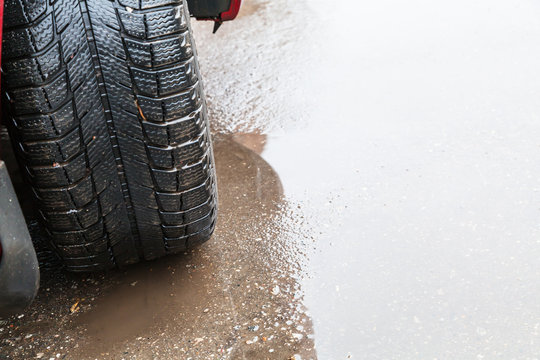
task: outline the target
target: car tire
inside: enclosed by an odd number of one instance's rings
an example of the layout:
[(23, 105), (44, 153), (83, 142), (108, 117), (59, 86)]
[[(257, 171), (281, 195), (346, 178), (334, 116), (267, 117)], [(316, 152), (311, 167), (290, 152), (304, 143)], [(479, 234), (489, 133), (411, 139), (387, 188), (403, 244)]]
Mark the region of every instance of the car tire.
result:
[(6, 0), (5, 5), (2, 68), (4, 115), (17, 158), (35, 199), (40, 219), (53, 247), (70, 271), (91, 271), (108, 269), (184, 251), (207, 240), (215, 228), (217, 200), (215, 170), (205, 102), (189, 20), (187, 6), (184, 0)]

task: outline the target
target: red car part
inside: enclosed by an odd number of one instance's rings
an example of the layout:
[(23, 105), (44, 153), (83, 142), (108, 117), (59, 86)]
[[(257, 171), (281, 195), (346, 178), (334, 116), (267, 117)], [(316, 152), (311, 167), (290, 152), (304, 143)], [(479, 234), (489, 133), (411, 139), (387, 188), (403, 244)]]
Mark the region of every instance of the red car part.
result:
[(234, 20), (238, 14), (240, 9), (241, 4), (241, 0), (231, 0), (230, 9), (220, 14), (220, 19), (221, 21), (225, 21)]
[(234, 20), (238, 14), (241, 6), (241, 0), (227, 0), (216, 0), (208, 0), (204, 1), (196, 0), (188, 0), (188, 3), (191, 15), (195, 17), (198, 20), (210, 20), (215, 22), (213, 32), (214, 34), (224, 21)]

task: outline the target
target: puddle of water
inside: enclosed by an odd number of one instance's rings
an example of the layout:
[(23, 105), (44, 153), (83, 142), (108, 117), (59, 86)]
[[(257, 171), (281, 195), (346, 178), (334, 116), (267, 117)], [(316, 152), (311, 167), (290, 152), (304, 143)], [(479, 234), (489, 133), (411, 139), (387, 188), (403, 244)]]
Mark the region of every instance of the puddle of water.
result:
[[(289, 358), (295, 354), (305, 359), (316, 359), (313, 341), (311, 321), (302, 304), (302, 296), (298, 280), (301, 263), (305, 260), (302, 249), (305, 245), (294, 229), (283, 226), (283, 216), (292, 227), (303, 226), (298, 211), (285, 201), (279, 176), (260, 156), (226, 136), (216, 140), (214, 146), (219, 184), (219, 199), (220, 215), (216, 231), (211, 240), (199, 248), (183, 255), (135, 265), (125, 270), (99, 275), (70, 275), (55, 269), (44, 272), (41, 292), (35, 302), (22, 319), (12, 319), (10, 326), (0, 331), (0, 340), (4, 345), (0, 354), (30, 358), (40, 352), (80, 359), (158, 358)], [(258, 134), (245, 134), (237, 138), (256, 151), (264, 149), (265, 137)], [(80, 309), (74, 314), (69, 314), (70, 308), (78, 300)]]
[[(536, 357), (540, 310), (535, 301), (540, 292), (534, 284), (540, 273), (538, 194), (540, 167), (537, 158), (540, 129), (538, 123), (540, 83), (539, 52), (536, 44), (540, 31), (537, 2), (488, 1), (404, 2), (393, 0), (360, 2), (351, 0), (339, 0), (331, 5), (321, 0), (291, 2), (251, 0), (266, 5), (262, 11), (237, 23), (234, 32), (217, 39), (200, 36), (209, 46), (202, 49), (202, 62), (218, 130), (233, 132), (257, 129), (267, 137), (262, 155), (279, 173), (287, 200), (299, 204), (315, 239), (316, 250), (308, 253), (307, 276), (300, 281), (305, 292), (305, 303), (313, 319), (317, 352), (320, 358), (486, 358)], [(220, 41), (225, 41), (229, 50), (219, 51)]]
[[(220, 217), (215, 234), (210, 242), (186, 256), (179, 258), (168, 258), (158, 263), (144, 264), (120, 277), (120, 283), (97, 300), (92, 309), (76, 319), (73, 328), (84, 329), (88, 345), (81, 345), (79, 353), (87, 357), (111, 349), (129, 352), (134, 351), (208, 358), (212, 356), (221, 355), (233, 358), (258, 358), (262, 356), (285, 358), (301, 352), (307, 358), (314, 358), (310, 319), (302, 311), (299, 289), (295, 274), (301, 257), (294, 252), (298, 246), (287, 234), (287, 229), (281, 227), (280, 219), (287, 206), (283, 198), (281, 183), (276, 173), (255, 153), (225, 137), (215, 142), (216, 167), (218, 172)], [(247, 137), (252, 147), (260, 148), (265, 140), (253, 135)]]

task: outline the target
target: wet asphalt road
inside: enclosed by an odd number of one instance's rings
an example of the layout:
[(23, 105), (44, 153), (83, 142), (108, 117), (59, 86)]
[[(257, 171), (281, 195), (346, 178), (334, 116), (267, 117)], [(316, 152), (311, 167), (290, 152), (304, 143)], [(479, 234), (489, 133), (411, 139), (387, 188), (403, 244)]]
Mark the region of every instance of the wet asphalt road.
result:
[(210, 23), (194, 25), (213, 129), (219, 188), (220, 221), (212, 239), (193, 252), (107, 274), (69, 275), (52, 266), (43, 271), (42, 288), (34, 305), (24, 314), (0, 326), (0, 358), (133, 359), (420, 359), (535, 359), (540, 357), (540, 123), (540, 5), (533, 1), (398, 1), (246, 0), (240, 17), (212, 36)]

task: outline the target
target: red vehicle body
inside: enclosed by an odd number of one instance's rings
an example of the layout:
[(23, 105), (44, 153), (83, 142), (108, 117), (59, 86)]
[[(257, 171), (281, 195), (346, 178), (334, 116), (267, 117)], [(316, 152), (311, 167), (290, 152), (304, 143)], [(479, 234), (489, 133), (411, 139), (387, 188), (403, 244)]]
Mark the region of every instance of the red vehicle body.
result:
[[(21, 311), (33, 301), (39, 286), (39, 267), (35, 251), (21, 210), (0, 152), (0, 318), (15, 314)], [(215, 22), (214, 33), (224, 21), (234, 20), (239, 11), (242, 0), (187, 0), (190, 15), (198, 20), (207, 20)], [(4, 10), (4, 0), (0, 0), (0, 41), (2, 37), (2, 29)], [(5, 6), (10, 6), (9, 1)]]

